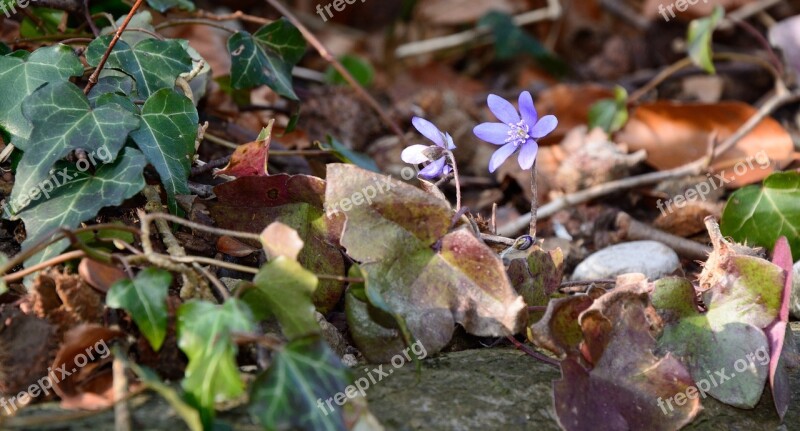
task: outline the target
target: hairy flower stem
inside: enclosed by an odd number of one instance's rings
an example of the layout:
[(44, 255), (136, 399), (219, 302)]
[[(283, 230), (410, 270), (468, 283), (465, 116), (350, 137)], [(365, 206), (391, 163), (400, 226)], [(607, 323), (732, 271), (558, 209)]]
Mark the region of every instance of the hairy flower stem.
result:
[(461, 208), (461, 192), (460, 181), (456, 161), (453, 153), (451, 150), (447, 150), (447, 154), (452, 164), (453, 173), (455, 182), (456, 192), (456, 212), (459, 212)]
[(536, 175), (536, 162), (535, 159), (533, 165), (531, 168), (531, 189), (532, 195), (531, 202), (531, 206), (530, 235), (534, 242), (536, 238), (537, 224), (538, 197), (537, 195), (538, 191)]

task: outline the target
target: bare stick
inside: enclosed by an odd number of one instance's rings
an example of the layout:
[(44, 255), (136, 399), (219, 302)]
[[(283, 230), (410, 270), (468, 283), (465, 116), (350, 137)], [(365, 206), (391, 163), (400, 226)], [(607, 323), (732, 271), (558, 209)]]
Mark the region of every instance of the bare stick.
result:
[(84, 90), (84, 94), (88, 94), (97, 82), (99, 75), (104, 67), (113, 49), (138, 8), (140, 7), (144, 0), (137, 0), (131, 9), (124, 21), (115, 33), (109, 45), (100, 62), (90, 77), (87, 85)]
[(387, 114), (380, 105), (355, 79), (350, 73), (327, 49), (305, 25), (301, 23), (297, 17), (277, 0), (265, 0), (274, 8), (288, 19), (303, 35), (306, 40), (317, 50), (321, 57), (330, 63), (337, 70), (364, 101), (370, 105), (388, 127), (399, 137), (401, 142), (405, 143), (405, 138), (402, 131)]
[(76, 250), (55, 257), (36, 265), (2, 277), (2, 281), (6, 283), (14, 282), (23, 278), (26, 276), (47, 268), (56, 265), (75, 259), (81, 258), (86, 256), (85, 252), (81, 250)]
[(691, 240), (678, 236), (669, 233), (640, 222), (634, 219), (624, 212), (620, 212), (617, 217), (616, 224), (622, 238), (632, 240), (652, 240), (660, 242), (675, 250), (678, 254), (687, 258), (704, 261), (708, 256), (711, 251), (711, 248)]

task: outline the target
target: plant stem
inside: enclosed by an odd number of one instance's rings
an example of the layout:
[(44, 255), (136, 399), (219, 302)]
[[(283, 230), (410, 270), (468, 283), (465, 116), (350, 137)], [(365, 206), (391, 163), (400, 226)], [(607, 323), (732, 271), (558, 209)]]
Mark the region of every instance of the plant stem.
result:
[(98, 78), (107, 61), (110, 54), (131, 20), (133, 16), (144, 0), (137, 0), (135, 4), (132, 7), (125, 20), (117, 30), (114, 35), (100, 62), (90, 77), (87, 85), (84, 90), (84, 94), (88, 94), (93, 87), (97, 84)]
[(453, 153), (451, 150), (447, 150), (447, 154), (452, 164), (453, 173), (455, 182), (456, 192), (456, 212), (459, 212), (461, 208), (461, 201), (462, 203), (461, 195), (461, 191), (460, 180), (456, 161)]
[(531, 191), (532, 195), (531, 200), (531, 209), (530, 216), (531, 214), (529, 234), (534, 241), (536, 240), (537, 226), (538, 195), (538, 188), (536, 174), (536, 163), (535, 159), (531, 169)]

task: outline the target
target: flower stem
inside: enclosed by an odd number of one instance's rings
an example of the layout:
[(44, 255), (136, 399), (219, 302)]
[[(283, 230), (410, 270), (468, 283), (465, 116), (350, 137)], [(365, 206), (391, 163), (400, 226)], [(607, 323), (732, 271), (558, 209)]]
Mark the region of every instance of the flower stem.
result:
[(531, 193), (532, 191), (531, 205), (530, 234), (531, 238), (535, 241), (536, 240), (537, 222), (538, 198), (537, 195), (538, 191), (536, 175), (536, 163), (534, 160), (534, 164), (531, 168)]
[(461, 207), (461, 192), (460, 181), (456, 161), (453, 152), (448, 149), (447, 154), (452, 164), (456, 190), (456, 212), (460, 211)]

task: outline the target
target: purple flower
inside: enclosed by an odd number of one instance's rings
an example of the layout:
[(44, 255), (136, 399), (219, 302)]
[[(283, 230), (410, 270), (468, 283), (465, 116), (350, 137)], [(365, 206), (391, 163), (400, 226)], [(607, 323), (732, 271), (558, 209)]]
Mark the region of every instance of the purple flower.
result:
[(412, 122), (413, 126), (423, 135), (435, 144), (430, 146), (426, 145), (413, 145), (403, 150), (401, 157), (404, 162), (412, 164), (418, 164), (426, 162), (432, 162), (419, 172), (419, 176), (428, 179), (432, 179), (450, 173), (451, 168), (447, 163), (446, 151), (451, 150), (456, 148), (450, 135), (442, 132), (432, 123), (420, 117), (413, 117)]
[(559, 122), (554, 115), (548, 115), (539, 119), (530, 93), (526, 91), (519, 95), (519, 107), (521, 116), (510, 102), (496, 95), (489, 95), (487, 102), (492, 112), (502, 123), (484, 123), (474, 127), (473, 132), (477, 137), (494, 145), (502, 145), (492, 156), (489, 163), (489, 171), (493, 172), (509, 157), (520, 148), (518, 160), (521, 169), (530, 169), (534, 163), (538, 150), (538, 144), (536, 140), (545, 136), (554, 130)]

